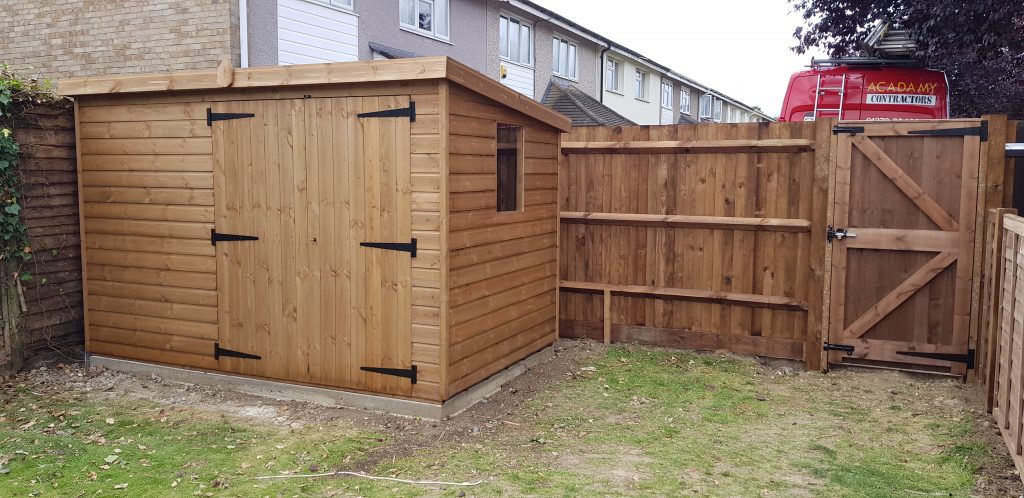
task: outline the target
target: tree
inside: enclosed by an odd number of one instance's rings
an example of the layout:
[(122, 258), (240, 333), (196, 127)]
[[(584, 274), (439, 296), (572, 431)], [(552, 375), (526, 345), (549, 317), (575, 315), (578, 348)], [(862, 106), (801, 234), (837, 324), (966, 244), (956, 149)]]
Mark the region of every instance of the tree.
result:
[(880, 22), (889, 22), (893, 29), (908, 30), (918, 43), (917, 58), (929, 67), (945, 71), (949, 80), (953, 117), (976, 117), (986, 113), (1003, 113), (1017, 119), (1024, 119), (1024, 1), (1018, 0), (790, 0), (796, 11), (802, 13), (805, 25), (796, 29), (794, 35), (799, 43), (792, 49), (801, 55), (815, 46), (827, 51), (832, 58), (856, 55), (862, 51), (862, 42), (869, 31)]

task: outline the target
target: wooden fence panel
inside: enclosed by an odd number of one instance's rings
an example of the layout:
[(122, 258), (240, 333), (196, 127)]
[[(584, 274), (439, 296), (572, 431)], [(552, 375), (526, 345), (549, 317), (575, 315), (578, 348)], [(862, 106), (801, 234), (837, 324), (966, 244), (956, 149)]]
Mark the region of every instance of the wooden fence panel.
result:
[(688, 126), (577, 128), (563, 141), (559, 199), (562, 214), (560, 268), (561, 279), (560, 312), (561, 335), (701, 349), (717, 349), (804, 361), (809, 369), (820, 367), (828, 181), (833, 140), (830, 119), (814, 123), (726, 124)]

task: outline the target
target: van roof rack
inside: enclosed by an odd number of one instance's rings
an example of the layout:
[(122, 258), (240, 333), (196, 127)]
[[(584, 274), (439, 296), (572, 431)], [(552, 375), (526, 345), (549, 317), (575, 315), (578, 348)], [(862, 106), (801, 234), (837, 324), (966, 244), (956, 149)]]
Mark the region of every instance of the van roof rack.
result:
[(813, 57), (809, 67), (832, 66), (886, 66), (909, 67), (921, 67), (922, 65), (920, 61), (912, 59), (887, 59), (871, 57), (851, 57), (847, 58), (825, 59), (814, 59)]

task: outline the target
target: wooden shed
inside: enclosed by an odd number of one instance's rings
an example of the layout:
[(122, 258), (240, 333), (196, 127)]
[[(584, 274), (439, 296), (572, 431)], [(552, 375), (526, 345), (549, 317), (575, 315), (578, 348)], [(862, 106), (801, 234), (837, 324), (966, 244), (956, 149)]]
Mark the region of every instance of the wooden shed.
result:
[(451, 59), (445, 57), (365, 62), (183, 72), (169, 74), (78, 78), (60, 81), (59, 93), (75, 98), (85, 275), (87, 349), (89, 354), (430, 402), (437, 405), (553, 343), (556, 338), (557, 248), (557, 174), (560, 133), (569, 129), (570, 120)]

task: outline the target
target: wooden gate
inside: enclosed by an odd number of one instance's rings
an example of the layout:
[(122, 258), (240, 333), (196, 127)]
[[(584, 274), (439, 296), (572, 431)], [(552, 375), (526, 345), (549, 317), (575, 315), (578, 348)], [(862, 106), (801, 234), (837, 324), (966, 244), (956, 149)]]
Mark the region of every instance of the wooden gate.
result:
[(249, 375), (409, 396), (412, 384), (409, 379), (367, 371), (362, 368), (410, 369), (411, 363), (411, 253), (365, 246), (361, 243), (407, 243), (411, 242), (410, 123), (408, 116), (358, 116), (362, 113), (410, 107), (408, 97), (330, 98), (214, 103), (213, 124), (219, 312), (220, 369)]
[(971, 312), (971, 301), (981, 137), (987, 132), (986, 123), (978, 120), (889, 122), (843, 122), (837, 129), (838, 139), (833, 212), (832, 273), (829, 340), (826, 345), (831, 363), (853, 363), (941, 371), (962, 375), (966, 370)]

